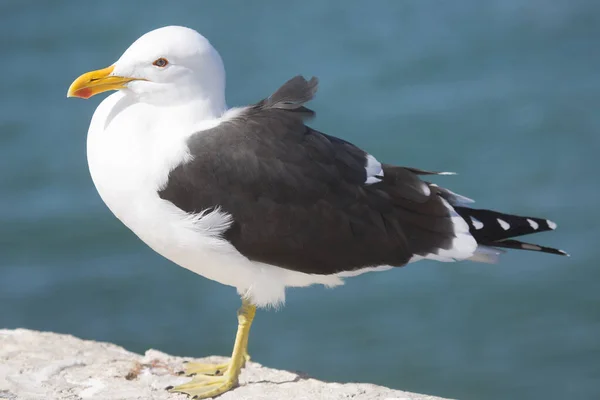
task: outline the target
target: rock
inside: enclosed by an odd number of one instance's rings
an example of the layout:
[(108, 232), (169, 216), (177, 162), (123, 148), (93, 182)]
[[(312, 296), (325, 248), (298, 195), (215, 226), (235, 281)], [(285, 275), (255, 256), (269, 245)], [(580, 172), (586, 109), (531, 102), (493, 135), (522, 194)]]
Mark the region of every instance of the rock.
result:
[[(48, 400), (59, 399), (72, 400), (87, 399), (110, 400), (124, 399), (165, 400), (185, 400), (188, 396), (166, 392), (165, 387), (186, 382), (191, 378), (176, 375), (183, 368), (183, 362), (192, 359), (171, 356), (155, 350), (148, 350), (143, 357), (112, 344), (79, 339), (68, 335), (18, 329), (14, 330), (0, 330), (0, 400)], [(301, 374), (267, 368), (251, 361), (242, 372), (239, 387), (219, 397), (219, 400), (250, 399), (272, 400), (354, 399), (386, 400), (407, 399), (440, 399), (435, 397), (394, 390), (370, 384), (356, 383), (328, 383), (309, 378)], [(210, 357), (202, 361), (223, 362), (223, 357)]]

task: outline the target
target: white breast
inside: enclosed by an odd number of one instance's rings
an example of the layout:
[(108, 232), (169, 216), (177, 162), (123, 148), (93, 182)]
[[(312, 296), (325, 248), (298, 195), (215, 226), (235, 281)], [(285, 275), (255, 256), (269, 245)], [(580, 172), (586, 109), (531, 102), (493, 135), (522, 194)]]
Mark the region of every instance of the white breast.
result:
[(167, 201), (160, 198), (157, 192), (166, 184), (169, 172), (189, 156), (185, 139), (194, 132), (214, 126), (220, 122), (216, 119), (208, 120), (198, 124), (194, 119), (194, 114), (185, 109), (163, 108), (142, 103), (133, 102), (120, 91), (103, 100), (94, 114), (88, 133), (87, 154), (91, 176), (100, 196), (115, 216), (155, 251), (181, 266), (223, 284), (236, 287), (241, 294), (250, 298), (259, 306), (278, 304), (285, 299), (285, 286), (306, 286), (317, 282), (331, 286), (342, 283), (338, 277), (305, 274), (251, 261), (244, 257), (230, 244), (218, 237), (230, 224), (230, 216), (220, 211), (191, 216)]
[(161, 110), (143, 103), (133, 103), (125, 96), (119, 92), (110, 96), (101, 103), (93, 116), (88, 135), (88, 162), (92, 178), (102, 198), (114, 214), (124, 223), (132, 229), (140, 224), (148, 221), (148, 207), (158, 197), (156, 192), (166, 181), (170, 170), (187, 157), (183, 133), (175, 126), (170, 128), (167, 135), (159, 135), (162, 129), (166, 129)]

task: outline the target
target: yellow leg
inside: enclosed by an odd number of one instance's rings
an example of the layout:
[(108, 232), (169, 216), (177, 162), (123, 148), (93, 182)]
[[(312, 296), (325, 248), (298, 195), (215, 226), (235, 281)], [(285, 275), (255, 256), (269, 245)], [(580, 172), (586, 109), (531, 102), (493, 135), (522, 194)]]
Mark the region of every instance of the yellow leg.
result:
[[(179, 372), (180, 375), (192, 376), (199, 375), (218, 376), (223, 375), (228, 368), (229, 368), (230, 362), (215, 364), (194, 362), (186, 363), (183, 371)], [(243, 367), (251, 359), (250, 355), (246, 352), (244, 355), (244, 360)], [(245, 346), (247, 347), (247, 342)]]
[[(230, 363), (214, 366), (214, 369), (205, 368), (205, 372), (195, 372), (202, 374), (194, 376), (190, 382), (167, 389), (171, 392), (178, 392), (190, 395), (194, 399), (204, 399), (217, 396), (226, 392), (238, 385), (238, 380), (241, 370), (249, 358), (247, 351), (249, 333), (251, 325), (255, 315), (256, 307), (246, 300), (242, 298), (242, 305), (238, 312), (238, 328), (232, 355)], [(207, 376), (210, 375), (222, 375), (223, 376)], [(222, 367), (223, 372), (218, 367)]]

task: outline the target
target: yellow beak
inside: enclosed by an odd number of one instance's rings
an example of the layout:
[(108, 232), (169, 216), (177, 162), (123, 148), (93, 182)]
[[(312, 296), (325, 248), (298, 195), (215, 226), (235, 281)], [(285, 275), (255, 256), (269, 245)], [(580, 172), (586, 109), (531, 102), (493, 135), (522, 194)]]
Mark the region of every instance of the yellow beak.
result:
[(127, 83), (137, 79), (137, 78), (114, 76), (109, 75), (114, 71), (114, 66), (110, 66), (106, 68), (86, 73), (78, 77), (70, 86), (67, 93), (67, 97), (77, 97), (87, 99), (96, 94), (111, 90), (116, 90), (125, 88)]

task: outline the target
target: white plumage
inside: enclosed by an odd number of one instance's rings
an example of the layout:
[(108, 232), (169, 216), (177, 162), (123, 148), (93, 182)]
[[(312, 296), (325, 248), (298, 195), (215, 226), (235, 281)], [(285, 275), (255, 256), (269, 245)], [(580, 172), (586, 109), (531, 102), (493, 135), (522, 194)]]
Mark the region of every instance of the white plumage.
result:
[[(230, 363), (219, 365), (187, 363), (184, 373), (194, 377), (190, 382), (166, 389), (199, 398), (213, 398), (237, 386), (241, 370), (248, 359), (248, 336), (257, 307), (274, 306), (285, 302), (285, 288), (317, 284), (332, 286), (343, 284), (343, 278), (392, 268), (389, 264), (400, 265), (424, 259), (448, 262), (467, 259), (493, 263), (503, 251), (494, 247), (516, 248), (567, 255), (560, 250), (504, 239), (556, 227), (553, 222), (466, 207), (472, 200), (419, 179), (418, 175), (449, 174), (385, 165), (352, 144), (318, 132), (305, 125), (303, 117), (314, 113), (303, 106), (316, 92), (318, 79), (293, 78), (268, 98), (250, 107), (228, 109), (225, 102), (225, 71), (219, 54), (201, 34), (184, 27), (166, 27), (147, 33), (131, 45), (113, 66), (81, 75), (70, 87), (67, 95), (87, 98), (107, 90), (120, 90), (104, 100), (95, 111), (88, 132), (87, 153), (91, 176), (100, 196), (115, 216), (156, 252), (184, 268), (225, 285), (235, 287), (243, 299), (238, 315), (238, 329)], [(500, 236), (489, 219), (493, 217), (505, 232)]]
[[(126, 226), (155, 251), (178, 265), (220, 283), (235, 287), (239, 293), (258, 306), (276, 305), (284, 301), (286, 286), (300, 287), (318, 283), (329, 286), (341, 285), (343, 277), (355, 276), (364, 272), (386, 270), (389, 266), (375, 266), (332, 275), (308, 274), (249, 260), (219, 236), (231, 225), (231, 217), (218, 209), (191, 216), (168, 201), (161, 199), (157, 192), (166, 185), (169, 172), (184, 160), (191, 158), (185, 141), (193, 134), (214, 127), (238, 113), (240, 109), (227, 109), (225, 102), (225, 72), (220, 56), (205, 38), (191, 29), (180, 27), (167, 27), (150, 32), (133, 43), (110, 69), (109, 77), (126, 76), (132, 78), (121, 90), (107, 97), (95, 110), (88, 133), (87, 152), (91, 176), (100, 195), (109, 208)], [(422, 256), (415, 256), (411, 261), (427, 258), (442, 261), (451, 261), (470, 258), (477, 246), (464, 221), (446, 201), (446, 206), (451, 213), (456, 232), (453, 248)], [(367, 155), (366, 184), (378, 183), (383, 175), (382, 166), (373, 156)], [(423, 193), (428, 196), (431, 192), (427, 185), (423, 183)], [(160, 59), (167, 61), (166, 67), (155, 61)]]
[(381, 182), (381, 178), (385, 175), (381, 164), (376, 158), (369, 154), (367, 156), (367, 164), (365, 168), (366, 170), (366, 179), (365, 184), (371, 184)]
[[(158, 196), (157, 191), (166, 184), (170, 170), (189, 156), (185, 140), (196, 132), (213, 127), (239, 110), (227, 112), (224, 100), (224, 84), (225, 74), (219, 55), (206, 40), (192, 40), (200, 34), (186, 28), (170, 27), (150, 32), (136, 41), (114, 65), (114, 75), (125, 74), (142, 77), (149, 75), (160, 76), (161, 71), (149, 71), (137, 67), (136, 63), (151, 61), (168, 53), (170, 62), (174, 64), (178, 54), (188, 54), (185, 67), (173, 74), (177, 82), (201, 86), (202, 82), (191, 81), (204, 74), (187, 74), (192, 67), (213, 72), (213, 81), (223, 80), (220, 85), (212, 82), (195, 96), (185, 92), (179, 99), (179, 84), (163, 82), (156, 93), (157, 84), (144, 81), (131, 82), (128, 87), (109, 96), (96, 109), (88, 131), (87, 150), (89, 168), (94, 183), (103, 200), (116, 217), (157, 253), (185, 268), (222, 284), (232, 286), (258, 306), (276, 305), (285, 301), (285, 286), (306, 286), (317, 283), (332, 286), (342, 284), (341, 279), (334, 275), (311, 275), (251, 261), (242, 255), (229, 243), (218, 236), (230, 225), (230, 216), (220, 211), (191, 216)], [(183, 47), (157, 50), (162, 41), (184, 43), (195, 49), (200, 44), (205, 49), (202, 54)]]

